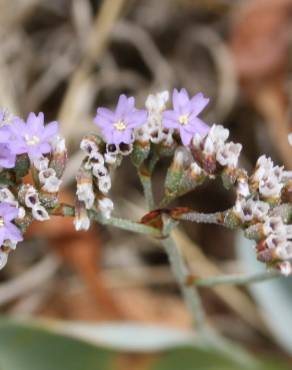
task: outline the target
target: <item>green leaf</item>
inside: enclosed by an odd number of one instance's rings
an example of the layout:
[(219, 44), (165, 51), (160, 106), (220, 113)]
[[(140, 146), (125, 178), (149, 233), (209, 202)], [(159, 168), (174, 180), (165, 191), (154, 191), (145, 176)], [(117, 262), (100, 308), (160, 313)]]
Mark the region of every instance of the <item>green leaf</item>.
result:
[[(214, 351), (184, 344), (194, 337), (187, 331), (180, 331), (173, 329), (165, 330), (159, 327), (150, 327), (146, 326), (132, 327), (127, 324), (90, 324), (74, 323), (46, 322), (41, 326), (32, 322), (19, 322), (14, 320), (2, 318), (0, 322), (0, 370), (125, 370), (135, 370), (137, 360), (137, 367), (141, 368), (141, 361), (146, 360), (143, 370), (247, 370), (247, 367), (241, 367), (225, 356)], [(258, 370), (289, 370), (292, 366), (284, 365), (275, 358), (262, 360), (257, 356), (259, 363)], [(124, 367), (119, 365), (124, 363), (129, 365), (129, 355), (136, 353), (131, 358), (131, 367)], [(82, 336), (86, 341), (76, 338)], [(70, 332), (75, 338), (70, 337)], [(63, 331), (67, 334), (59, 334)]]
[(113, 352), (106, 349), (101, 349), (81, 341), (64, 336), (61, 336), (40, 328), (21, 324), (0, 319), (0, 370), (108, 370), (112, 368)]

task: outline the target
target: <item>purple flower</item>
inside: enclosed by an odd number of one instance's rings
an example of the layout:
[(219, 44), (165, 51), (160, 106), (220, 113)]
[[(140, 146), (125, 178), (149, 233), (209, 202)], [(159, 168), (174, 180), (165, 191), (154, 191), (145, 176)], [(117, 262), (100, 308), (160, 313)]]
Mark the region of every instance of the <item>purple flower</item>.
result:
[(168, 110), (163, 112), (163, 118), (162, 122), (164, 127), (169, 128), (178, 129), (179, 131), (182, 142), (185, 145), (189, 145), (192, 137), (197, 133), (202, 136), (205, 136), (209, 130), (209, 126), (196, 116), (205, 108), (209, 101), (209, 99), (204, 97), (202, 93), (199, 93), (190, 99), (188, 94), (185, 89), (178, 90), (174, 89), (172, 98), (173, 102), (173, 110)]
[(5, 135), (9, 134), (9, 140), (8, 144), (11, 151), (14, 155), (27, 153), (31, 161), (38, 159), (51, 151), (51, 142), (58, 132), (58, 122), (54, 121), (44, 126), (44, 114), (40, 112), (37, 116), (35, 113), (30, 113), (27, 118), (27, 122), (25, 122), (21, 119), (17, 117), (14, 118), (11, 124), (3, 126), (2, 135), (0, 134), (0, 142), (8, 143), (5, 140)]
[(3, 203), (0, 203), (0, 247), (6, 239), (7, 240), (14, 242), (18, 242), (23, 240), (22, 234), (21, 233), (17, 226), (12, 223), (12, 222), (18, 215), (18, 209), (5, 202), (1, 202)]
[(106, 108), (97, 108), (97, 114), (94, 121), (97, 126), (101, 129), (103, 137), (108, 144), (114, 144), (118, 145), (122, 143), (130, 144), (133, 140), (133, 129), (142, 125), (146, 122), (147, 118), (147, 112), (144, 110), (137, 110), (134, 106), (136, 100), (132, 97), (128, 98), (124, 95), (120, 95), (115, 111), (112, 111)]

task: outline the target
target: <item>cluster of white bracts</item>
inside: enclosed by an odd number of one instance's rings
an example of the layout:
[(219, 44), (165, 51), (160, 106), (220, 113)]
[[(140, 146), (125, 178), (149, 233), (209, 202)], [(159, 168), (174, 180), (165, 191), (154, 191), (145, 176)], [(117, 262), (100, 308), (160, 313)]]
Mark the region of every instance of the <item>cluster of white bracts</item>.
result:
[[(56, 193), (59, 191), (62, 180), (58, 177), (55, 169), (50, 166), (49, 158), (45, 157), (42, 157), (34, 161), (34, 166), (38, 172), (39, 181), (41, 186), (41, 190), (50, 193)], [(58, 135), (52, 143), (52, 152), (56, 154), (56, 155), (61, 154), (66, 152), (65, 139), (59, 136)]]
[[(80, 147), (85, 152), (86, 156), (83, 167), (81, 167), (76, 177), (77, 183), (77, 190), (76, 194), (79, 202), (76, 206), (76, 213), (74, 223), (76, 230), (87, 230), (90, 226), (90, 221), (87, 210), (95, 208), (100, 211), (103, 217), (110, 218), (114, 205), (111, 199), (106, 196), (111, 187), (111, 180), (108, 166), (119, 162), (119, 154), (125, 155), (124, 150), (129, 154), (132, 149), (132, 146), (118, 148), (114, 145), (108, 145), (104, 154), (99, 149), (98, 145), (93, 136), (88, 136), (83, 139)], [(94, 191), (96, 187), (98, 191)]]
[[(4, 187), (0, 187), (0, 203), (4, 202), (9, 204), (14, 207), (18, 208), (18, 218), (21, 219), (25, 217), (25, 210), (21, 205), (20, 207), (19, 203), (15, 197), (12, 193), (7, 187), (3, 186)], [(15, 241), (11, 240), (5, 240), (3, 244), (4, 247), (7, 247), (4, 249), (0, 248), (0, 270), (5, 266), (8, 258), (9, 250), (15, 250), (17, 244)]]
[(226, 142), (229, 136), (229, 130), (220, 125), (215, 125), (214, 123), (208, 133), (205, 138), (204, 138), (197, 134), (193, 137), (192, 143), (193, 147), (199, 150), (202, 150), (203, 155), (207, 156), (212, 156), (216, 158), (216, 160), (221, 166), (234, 168), (237, 167), (239, 156), (242, 149), (242, 145), (237, 143), (231, 142)]
[(25, 207), (31, 210), (32, 216), (35, 220), (41, 221), (45, 221), (49, 219), (50, 219), (50, 217), (45, 207), (41, 204), (38, 191), (31, 185), (27, 184), (25, 184), (21, 186), (18, 194), (18, 198)]
[(146, 108), (148, 112), (148, 118), (146, 124), (136, 129), (134, 134), (136, 140), (143, 142), (151, 142), (157, 144), (162, 142), (166, 145), (170, 146), (174, 141), (173, 136), (174, 130), (164, 128), (162, 125), (162, 112), (165, 110), (167, 101), (169, 100), (169, 91), (164, 91), (153, 95), (149, 95), (145, 103)]
[(275, 166), (272, 160), (264, 155), (257, 160), (256, 169), (254, 173), (251, 178), (252, 183), (255, 183), (258, 189), (258, 191), (261, 197), (266, 199), (273, 198), (279, 198), (281, 194), (281, 191), (284, 185), (282, 181), (283, 179), (283, 167)]
[(115, 163), (117, 160), (117, 153), (111, 153), (107, 152), (104, 154), (101, 153), (96, 142), (89, 137), (85, 137), (81, 142), (81, 148), (87, 156), (84, 167), (87, 170), (95, 177), (98, 189), (101, 193), (106, 194), (108, 193), (111, 187), (111, 180), (108, 168), (108, 163)]
[(259, 221), (264, 221), (269, 211), (270, 207), (268, 203), (250, 198), (246, 200), (247, 199), (242, 199), (238, 198), (236, 202), (234, 207), (234, 211), (241, 221), (245, 223), (247, 222), (256, 221), (261, 222)]
[(292, 225), (286, 225), (280, 216), (275, 216), (275, 210), (272, 206), (280, 200), (282, 190), (285, 184), (285, 172), (282, 167), (275, 166), (271, 159), (263, 155), (257, 161), (254, 172), (249, 179), (246, 173), (237, 182), (237, 199), (233, 210), (242, 223), (248, 225), (253, 225), (259, 223), (262, 227), (264, 237), (257, 246), (258, 258), (264, 262), (271, 263), (275, 263), (283, 274), (288, 275), (292, 272), (292, 267), (289, 260), (292, 258)]
[(273, 216), (267, 218), (263, 225), (263, 231), (266, 237), (264, 242), (273, 256), (273, 257), (283, 261), (284, 262), (279, 263), (279, 267), (281, 271), (284, 275), (290, 275), (292, 271), (292, 266), (289, 260), (292, 260), (292, 225), (286, 225), (283, 221), (281, 217), (277, 216)]

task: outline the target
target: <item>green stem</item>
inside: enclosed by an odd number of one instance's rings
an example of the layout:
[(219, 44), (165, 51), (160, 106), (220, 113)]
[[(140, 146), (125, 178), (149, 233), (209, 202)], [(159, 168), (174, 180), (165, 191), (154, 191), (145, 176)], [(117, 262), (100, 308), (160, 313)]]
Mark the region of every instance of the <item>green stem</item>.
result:
[(162, 243), (168, 256), (171, 268), (179, 284), (187, 305), (192, 315), (193, 323), (198, 330), (199, 334), (203, 334), (205, 330), (205, 315), (200, 298), (198, 292), (196, 288), (192, 286), (187, 286), (185, 283), (186, 276), (188, 275), (188, 271), (185, 263), (175, 243), (171, 237), (169, 237), (162, 241)]
[(204, 287), (211, 287), (219, 285), (246, 285), (246, 284), (262, 282), (282, 276), (280, 272), (276, 270), (269, 270), (267, 271), (249, 274), (238, 274), (230, 275), (214, 276), (200, 279), (191, 277), (187, 279), (190, 283), (193, 278), (193, 284), (197, 286)]
[(151, 175), (145, 175), (138, 171), (139, 178), (142, 185), (144, 194), (148, 207), (149, 210), (151, 210), (155, 208), (155, 204), (153, 194), (152, 188), (152, 184)]
[[(93, 211), (89, 211), (90, 218), (96, 221), (101, 224), (113, 226), (121, 229), (137, 233), (144, 234), (154, 237), (162, 237), (161, 231), (159, 229), (136, 222), (115, 217), (111, 217), (108, 219), (103, 217), (100, 213)], [(61, 204), (53, 210), (51, 212), (52, 215), (63, 216), (67, 216), (74, 217), (75, 213), (75, 207), (67, 204)]]
[(107, 219), (97, 212), (91, 211), (90, 214), (91, 218), (98, 222), (100, 224), (113, 226), (121, 229), (137, 233), (144, 234), (154, 237), (158, 237), (158, 238), (162, 236), (160, 230), (156, 229), (156, 228), (139, 223), (128, 220), (123, 219), (114, 217)]
[(187, 286), (185, 283), (188, 272), (187, 267), (175, 243), (171, 237), (163, 240), (162, 243), (168, 256), (172, 270), (179, 284), (184, 297), (193, 319), (193, 323), (200, 338), (205, 346), (212, 348), (220, 352), (242, 366), (247, 369), (256, 369), (258, 364), (255, 359), (239, 346), (224, 338), (212, 328), (211, 328), (206, 319), (204, 310), (199, 293), (196, 287), (192, 286)]
[(182, 214), (179, 217), (180, 220), (190, 221), (200, 223), (220, 224), (224, 223), (224, 212), (217, 212), (208, 214), (196, 212), (190, 212)]

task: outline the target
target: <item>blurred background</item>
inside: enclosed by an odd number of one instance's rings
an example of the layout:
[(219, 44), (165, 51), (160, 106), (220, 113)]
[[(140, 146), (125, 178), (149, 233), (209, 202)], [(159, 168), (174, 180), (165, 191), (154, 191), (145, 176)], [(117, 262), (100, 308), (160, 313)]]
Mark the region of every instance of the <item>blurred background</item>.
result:
[[(47, 121), (58, 119), (67, 141), (70, 157), (63, 184), (62, 198), (69, 202), (74, 200), (74, 178), (82, 157), (78, 147), (82, 136), (90, 131), (97, 132), (92, 122), (97, 106), (114, 106), (120, 93), (136, 96), (138, 106), (142, 106), (148, 94), (176, 87), (186, 87), (192, 95), (201, 91), (212, 99), (204, 116), (205, 122), (222, 124), (230, 129), (232, 141), (243, 143), (242, 166), (250, 171), (260, 153), (266, 153), (277, 163), (292, 169), (292, 153), (286, 137), (291, 130), (292, 66), (291, 56), (292, 0), (286, 0), (46, 0), (0, 0), (0, 106), (25, 118), (30, 111), (44, 111)], [(158, 244), (146, 238), (111, 228), (95, 225), (86, 233), (75, 233), (71, 220), (57, 218), (45, 223), (36, 223), (31, 227), (25, 240), (10, 257), (8, 265), (0, 274), (0, 356), (6, 369), (19, 369), (7, 354), (11, 352), (17, 336), (26, 344), (28, 329), (23, 331), (12, 321), (12, 317), (65, 320), (71, 323), (79, 337), (81, 331), (95, 343), (102, 360), (104, 340), (110, 348), (120, 334), (128, 344), (124, 355), (115, 360), (115, 365), (86, 365), (85, 369), (180, 369), (173, 360), (160, 366), (155, 361), (164, 351), (182, 364), (188, 358), (185, 369), (195, 369), (188, 354), (168, 348), (167, 339), (188, 336), (191, 320), (169, 268), (166, 256)], [(292, 283), (278, 280), (247, 289), (229, 286), (201, 290), (204, 305), (211, 323), (226, 336), (238, 342), (257, 355), (270, 356), (265, 368), (278, 369), (282, 360), (291, 368), (292, 340)], [(176, 231), (175, 237), (193, 272), (202, 277), (225, 273), (256, 271), (259, 267), (256, 263), (251, 244), (243, 240), (241, 235), (215, 226), (185, 224)], [(116, 213), (138, 221), (145, 213), (146, 209), (138, 179), (130, 162), (124, 161), (116, 176), (112, 193), (115, 200)], [(178, 201), (176, 205), (187, 205), (199, 211), (210, 212), (229, 208), (235, 197), (216, 182), (202, 186)], [(154, 175), (156, 197), (161, 195), (164, 175), (169, 163), (164, 161)], [(104, 322), (125, 324), (104, 335), (98, 331)], [(98, 334), (89, 331), (91, 324), (78, 331), (73, 324), (78, 321), (94, 323)], [(26, 351), (40, 350), (33, 340), (35, 334), (32, 330)], [(54, 369), (76, 369), (71, 365), (55, 365)], [(201, 364), (200, 369), (212, 369), (196, 358), (194, 364)], [(151, 349), (141, 340), (148, 335)], [(52, 369), (43, 363), (35, 369)], [(152, 328), (155, 332), (145, 333), (143, 328)], [(134, 348), (140, 336), (139, 350)], [(33, 370), (34, 362), (26, 366)], [(163, 329), (174, 330), (171, 335)]]

